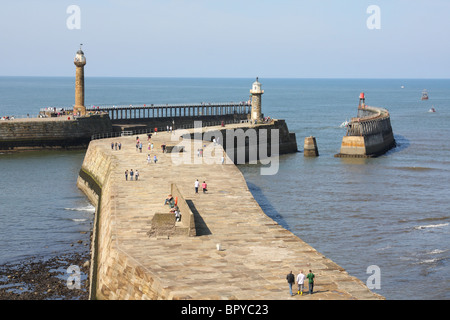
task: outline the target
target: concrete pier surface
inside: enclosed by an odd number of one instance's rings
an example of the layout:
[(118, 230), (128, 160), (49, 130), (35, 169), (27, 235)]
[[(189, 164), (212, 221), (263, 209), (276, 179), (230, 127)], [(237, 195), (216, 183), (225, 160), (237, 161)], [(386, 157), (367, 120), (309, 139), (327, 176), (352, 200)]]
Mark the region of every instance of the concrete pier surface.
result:
[[(385, 299), (370, 291), (365, 284), (267, 216), (253, 197), (242, 174), (236, 165), (213, 161), (209, 164), (205, 163), (206, 154), (199, 165), (196, 149), (191, 154), (192, 163), (174, 164), (171, 153), (162, 153), (161, 144), (174, 145), (170, 131), (156, 134), (148, 141), (146, 135), (138, 136), (143, 145), (142, 153), (136, 147), (136, 136), (132, 136), (91, 141), (82, 168), (84, 172), (92, 178), (91, 185), (79, 177), (78, 185), (100, 209), (96, 214), (91, 269), (91, 299), (224, 299), (277, 300), (281, 299), (304, 300), (331, 299)], [(181, 196), (178, 201), (186, 200), (190, 205), (195, 218), (196, 235), (149, 236), (155, 214), (170, 212), (164, 200), (171, 191), (172, 184), (176, 184)], [(290, 296), (286, 276), (291, 270), (296, 276), (301, 269), (305, 275), (312, 270), (316, 277), (313, 295), (307, 293), (307, 282), (303, 295)], [(131, 169), (139, 171), (139, 180), (126, 181), (124, 172)], [(93, 180), (101, 190), (98, 198), (92, 190)], [(121, 142), (121, 150), (111, 148), (111, 142)], [(197, 178), (200, 183), (199, 193), (195, 194), (194, 183)], [(201, 187), (203, 180), (207, 183), (207, 192), (203, 193)], [(148, 142), (153, 142), (153, 150), (148, 150)], [(209, 145), (213, 142), (203, 141), (202, 145)], [(152, 161), (155, 154), (158, 160), (156, 164)], [(151, 163), (146, 162), (149, 153), (151, 157)], [(182, 211), (183, 220), (189, 214)], [(295, 283), (292, 291), (297, 292)], [(222, 152), (221, 145), (216, 149)]]

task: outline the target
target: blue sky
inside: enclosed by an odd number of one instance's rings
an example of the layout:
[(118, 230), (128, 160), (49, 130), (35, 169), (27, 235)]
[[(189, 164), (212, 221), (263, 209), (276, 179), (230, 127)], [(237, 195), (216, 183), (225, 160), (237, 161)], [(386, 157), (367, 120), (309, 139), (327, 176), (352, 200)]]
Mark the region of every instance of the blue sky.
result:
[[(74, 76), (73, 58), (81, 42), (87, 59), (86, 76), (165, 77), (197, 77), (334, 78), (450, 78), (450, 18), (450, 0), (319, 0), (239, 0), (160, 0), (156, 1), (134, 0), (59, 1), (53, 0), (6, 0), (0, 6), (0, 76)], [(70, 16), (66, 10), (71, 4), (80, 7), (80, 29), (69, 29), (66, 24)], [(366, 11), (371, 4), (380, 7), (380, 29), (369, 29), (366, 22), (372, 15)]]

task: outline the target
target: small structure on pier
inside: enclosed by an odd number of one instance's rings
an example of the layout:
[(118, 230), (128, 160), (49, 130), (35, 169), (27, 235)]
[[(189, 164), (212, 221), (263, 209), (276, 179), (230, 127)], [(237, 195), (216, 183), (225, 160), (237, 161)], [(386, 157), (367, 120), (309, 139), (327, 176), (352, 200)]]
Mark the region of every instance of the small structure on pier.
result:
[(75, 104), (73, 110), (73, 115), (84, 116), (86, 113), (86, 109), (84, 105), (84, 67), (86, 63), (86, 59), (80, 45), (80, 49), (78, 50), (74, 59), (74, 63), (76, 67), (75, 93)]

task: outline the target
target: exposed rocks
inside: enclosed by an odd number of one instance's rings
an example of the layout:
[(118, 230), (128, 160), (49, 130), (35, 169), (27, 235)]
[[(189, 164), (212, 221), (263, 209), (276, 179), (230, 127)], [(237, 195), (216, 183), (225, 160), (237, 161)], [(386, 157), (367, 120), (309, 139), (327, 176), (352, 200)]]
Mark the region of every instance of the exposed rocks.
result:
[[(84, 253), (74, 253), (57, 256), (44, 260), (39, 260), (31, 258), (20, 263), (0, 265), (0, 300), (87, 300), (89, 297), (89, 252)], [(80, 288), (70, 288), (67, 283), (70, 277), (78, 277)], [(79, 266), (79, 276), (72, 271), (67, 269), (71, 266)]]

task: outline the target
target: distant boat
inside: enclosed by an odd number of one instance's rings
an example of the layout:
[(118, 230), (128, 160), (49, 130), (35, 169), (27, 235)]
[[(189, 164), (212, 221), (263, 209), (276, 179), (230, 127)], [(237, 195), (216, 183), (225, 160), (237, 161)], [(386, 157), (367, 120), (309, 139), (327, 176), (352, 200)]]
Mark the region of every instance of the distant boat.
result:
[(429, 96), (428, 98), (428, 94), (427, 90), (423, 90), (421, 100), (428, 100)]
[(430, 108), (428, 112), (434, 113), (435, 112), (436, 112), (435, 108), (433, 107), (431, 108)]
[(402, 85), (401, 88), (402, 89), (406, 88)]

